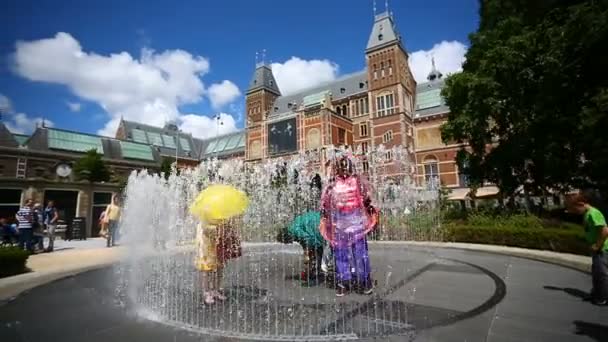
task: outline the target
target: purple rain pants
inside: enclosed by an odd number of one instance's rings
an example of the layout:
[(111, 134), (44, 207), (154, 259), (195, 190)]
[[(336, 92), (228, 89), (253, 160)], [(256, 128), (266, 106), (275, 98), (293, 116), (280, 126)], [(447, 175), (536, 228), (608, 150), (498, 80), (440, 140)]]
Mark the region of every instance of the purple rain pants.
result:
[(352, 275), (351, 270), (354, 265), (356, 280), (359, 284), (366, 284), (371, 281), (370, 277), (371, 267), (369, 259), (367, 242), (365, 238), (362, 238), (346, 245), (341, 245), (333, 247), (333, 249), (336, 265), (336, 276), (339, 283), (344, 283), (352, 281)]

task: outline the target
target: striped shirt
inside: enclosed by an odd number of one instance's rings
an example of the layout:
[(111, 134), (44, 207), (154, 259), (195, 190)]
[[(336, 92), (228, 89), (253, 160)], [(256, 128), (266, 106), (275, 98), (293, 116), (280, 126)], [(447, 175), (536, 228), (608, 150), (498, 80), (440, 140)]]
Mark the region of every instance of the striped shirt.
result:
[(32, 228), (33, 218), (33, 213), (32, 208), (28, 207), (29, 206), (24, 206), (17, 212), (18, 228), (19, 229), (30, 229)]

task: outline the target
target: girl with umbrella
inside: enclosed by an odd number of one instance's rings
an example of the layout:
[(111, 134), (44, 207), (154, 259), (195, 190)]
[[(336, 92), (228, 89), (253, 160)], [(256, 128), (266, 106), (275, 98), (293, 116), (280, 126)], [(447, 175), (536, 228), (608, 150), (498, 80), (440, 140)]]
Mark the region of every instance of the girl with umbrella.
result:
[(236, 229), (237, 217), (243, 213), (247, 206), (247, 198), (244, 193), (232, 187), (224, 185), (215, 185), (207, 188), (200, 194), (191, 208), (191, 213), (201, 220), (197, 227), (196, 241), (197, 249), (195, 267), (202, 272), (202, 286), (204, 290), (204, 303), (209, 305), (214, 304), (216, 300), (224, 301), (226, 297), (221, 290), (224, 267), (227, 261), (242, 256), (240, 237), (239, 237)]

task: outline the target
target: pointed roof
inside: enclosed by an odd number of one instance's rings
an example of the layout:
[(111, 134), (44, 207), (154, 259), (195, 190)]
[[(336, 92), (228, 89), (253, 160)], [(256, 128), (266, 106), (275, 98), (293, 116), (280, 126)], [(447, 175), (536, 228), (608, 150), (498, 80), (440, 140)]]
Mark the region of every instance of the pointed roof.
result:
[(248, 94), (263, 89), (275, 94), (276, 95), (281, 95), (280, 91), (271, 69), (268, 65), (261, 63), (260, 62), (257, 66), (251, 81), (247, 92)]
[(382, 48), (395, 43), (401, 44), (401, 39), (396, 26), (394, 23), (392, 15), (387, 11), (380, 14), (376, 15), (370, 36), (366, 48), (366, 52), (368, 52)]
[(432, 69), (428, 75), (427, 78), (427, 80), (431, 82), (441, 79), (443, 75), (436, 67), (434, 57), (432, 57)]
[(7, 147), (17, 147), (20, 145), (17, 141), (14, 136), (4, 124), (4, 123), (0, 122), (0, 146)]

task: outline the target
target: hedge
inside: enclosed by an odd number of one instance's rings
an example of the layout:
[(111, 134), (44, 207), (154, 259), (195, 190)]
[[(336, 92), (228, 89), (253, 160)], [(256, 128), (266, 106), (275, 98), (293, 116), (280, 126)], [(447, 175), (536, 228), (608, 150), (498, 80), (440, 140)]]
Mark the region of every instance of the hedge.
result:
[(28, 252), (18, 248), (14, 247), (2, 247), (0, 250), (0, 278), (19, 274), (27, 271), (26, 264), (29, 254)]
[(582, 230), (545, 228), (536, 229), (516, 227), (481, 227), (452, 224), (443, 225), (443, 241), (500, 245), (514, 247), (544, 250), (585, 255), (589, 255), (589, 246), (586, 242)]

